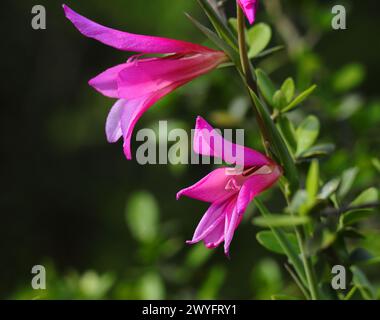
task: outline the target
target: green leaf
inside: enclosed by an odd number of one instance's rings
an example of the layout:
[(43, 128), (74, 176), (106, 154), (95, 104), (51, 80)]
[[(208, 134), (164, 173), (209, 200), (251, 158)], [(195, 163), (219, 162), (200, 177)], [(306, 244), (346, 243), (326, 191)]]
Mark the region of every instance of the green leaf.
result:
[(208, 17), (213, 26), (219, 35), (223, 40), (227, 42), (230, 47), (237, 52), (239, 51), (237, 44), (237, 40), (236, 37), (227, 26), (220, 18), (218, 14), (215, 11), (210, 5), (207, 0), (198, 0), (198, 2), (201, 7), (204, 11)]
[(331, 197), (337, 190), (340, 184), (340, 180), (339, 178), (335, 178), (326, 183), (322, 188), (318, 196), (318, 199), (323, 200), (325, 200)]
[(126, 207), (126, 218), (130, 231), (134, 237), (138, 240), (142, 242), (150, 242), (154, 241), (157, 237), (158, 233), (158, 227), (159, 211), (158, 206), (155, 199), (150, 193), (142, 191), (143, 192), (136, 192), (128, 199)]
[(302, 208), (306, 203), (308, 198), (308, 194), (307, 194), (306, 190), (297, 190), (297, 191), (294, 195), (289, 205), (288, 210), (291, 213), (299, 213)]
[(291, 103), (282, 109), (283, 114), (292, 110), (300, 104), (310, 96), (314, 91), (317, 87), (317, 85), (314, 85), (309, 88), (296, 97)]
[(351, 202), (350, 206), (359, 206), (376, 202), (379, 200), (379, 196), (378, 191), (376, 188), (372, 187), (364, 191), (352, 202)]
[(292, 154), (294, 154), (296, 150), (297, 145), (296, 136), (296, 131), (294, 127), (292, 122), (289, 120), (287, 116), (283, 115), (278, 118), (277, 122), (278, 126), (287, 145), (290, 150), (291, 150)]
[[(262, 231), (258, 233), (257, 233), (256, 237), (258, 241), (262, 246), (271, 251), (280, 254), (286, 255), (285, 251), (284, 250), (273, 233), (270, 231)], [(289, 243), (294, 251), (298, 253), (299, 253), (296, 236), (295, 235), (290, 233), (283, 234)]]
[(309, 204), (313, 204), (315, 202), (317, 194), (318, 194), (319, 186), (319, 163), (317, 160), (313, 160), (310, 166), (306, 180), (306, 188), (308, 195), (308, 202)]
[(318, 144), (301, 153), (297, 158), (301, 160), (304, 159), (315, 159), (323, 157), (328, 155), (332, 153), (335, 149), (335, 145), (333, 144)]
[(374, 289), (368, 280), (365, 274), (356, 266), (351, 266), (350, 269), (353, 275), (353, 283), (360, 291), (364, 299), (369, 300), (374, 300), (375, 298), (375, 291)]
[(203, 33), (204, 33), (207, 38), (214, 43), (217, 47), (225, 52), (232, 60), (237, 59), (236, 54), (231, 46), (224, 41), (218, 37), (218, 35), (191, 16), (189, 14), (185, 13), (185, 14), (194, 25)]
[(230, 25), (234, 30), (234, 32), (235, 30), (237, 34), (238, 30), (238, 23), (237, 18), (231, 17), (228, 21), (228, 22)]
[(307, 150), (314, 144), (318, 137), (320, 128), (320, 124), (318, 118), (314, 116), (310, 115), (303, 121), (297, 129), (296, 133), (297, 141), (297, 150), (296, 154), (299, 155), (303, 153), (303, 152)]
[(273, 97), (276, 91), (275, 87), (273, 83), (266, 73), (262, 70), (261, 69), (257, 69), (256, 71), (257, 83), (261, 92), (268, 104), (273, 105)]
[[(264, 58), (265, 57), (275, 53), (284, 49), (285, 47), (281, 45), (279, 45), (265, 50), (255, 56), (254, 59)], [(252, 58), (250, 57), (249, 57), (250, 59)]]
[(272, 35), (272, 31), (269, 25), (268, 25), (264, 23), (256, 23), (247, 33), (247, 39), (250, 50), (249, 48), (248, 57), (253, 58), (255, 57), (265, 49), (268, 45), (271, 39)]
[(258, 226), (265, 227), (286, 227), (302, 225), (306, 224), (309, 222), (309, 218), (307, 217), (298, 216), (294, 216), (282, 214), (277, 215), (273, 214), (271, 214), (264, 217), (255, 217), (253, 223)]
[(281, 88), (281, 90), (286, 100), (286, 104), (289, 104), (292, 100), (294, 96), (295, 92), (295, 87), (294, 80), (291, 78), (287, 78), (283, 84)]
[(370, 209), (361, 209), (359, 210), (352, 210), (345, 213), (341, 216), (341, 222), (344, 226), (348, 226), (356, 223), (362, 220), (369, 218), (373, 213), (374, 212)]
[[(293, 266), (302, 282), (303, 285), (307, 286), (306, 276), (304, 271), (302, 262), (299, 256), (300, 253), (299, 246), (294, 244), (294, 235), (288, 235), (278, 228), (271, 227), (270, 229), (281, 248), (281, 249), (286, 255), (289, 261)], [(264, 205), (259, 198), (255, 198), (254, 202), (256, 206), (260, 212), (264, 217), (270, 214), (266, 207)], [(270, 243), (274, 243), (273, 241)]]
[(373, 165), (380, 174), (380, 160), (377, 158), (372, 158), (372, 163)]
[(341, 183), (339, 187), (338, 194), (338, 196), (342, 199), (347, 195), (353, 185), (353, 184), (358, 173), (358, 169), (357, 167), (353, 167), (344, 171), (341, 178)]
[(357, 63), (353, 63), (345, 66), (335, 74), (333, 81), (333, 87), (336, 91), (341, 92), (348, 91), (360, 85), (363, 81), (365, 77), (365, 69), (363, 65)]
[(281, 90), (277, 90), (274, 95), (273, 98), (273, 105), (276, 109), (280, 110), (287, 104), (285, 95), (284, 94)]

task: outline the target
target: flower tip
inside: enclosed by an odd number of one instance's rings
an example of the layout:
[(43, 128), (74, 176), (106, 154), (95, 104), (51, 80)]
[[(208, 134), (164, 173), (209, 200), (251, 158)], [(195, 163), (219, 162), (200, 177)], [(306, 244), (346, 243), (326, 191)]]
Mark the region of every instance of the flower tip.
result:
[(182, 195), (182, 191), (181, 191), (177, 193), (176, 196), (176, 200), (179, 200), (180, 199)]
[(67, 17), (67, 13), (68, 15), (70, 11), (72, 11), (66, 4), (62, 4), (62, 7)]

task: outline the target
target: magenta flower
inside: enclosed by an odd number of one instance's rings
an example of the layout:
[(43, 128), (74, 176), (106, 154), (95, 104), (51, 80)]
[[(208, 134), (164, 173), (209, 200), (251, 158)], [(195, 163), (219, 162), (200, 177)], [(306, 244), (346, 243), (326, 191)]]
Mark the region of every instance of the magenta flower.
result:
[(246, 16), (250, 23), (251, 24), (253, 24), (255, 22), (257, 9), (258, 9), (259, 0), (238, 0), (238, 3), (244, 12)]
[[(224, 241), (224, 253), (229, 256), (229, 248), (235, 231), (238, 226), (249, 203), (258, 195), (269, 188), (278, 180), (282, 173), (282, 169), (272, 160), (257, 151), (235, 144), (226, 140), (202, 118), (197, 117), (194, 139), (194, 151), (198, 154), (220, 158), (231, 164), (239, 164), (244, 168), (242, 172), (233, 174), (230, 168), (224, 167), (216, 169), (192, 186), (181, 190), (177, 195), (177, 201), (182, 195), (202, 201), (212, 203), (198, 225), (191, 241), (187, 241), (188, 244), (193, 244), (202, 240), (207, 248), (215, 248)], [(233, 163), (230, 154), (241, 154), (243, 158)]]
[(150, 36), (133, 34), (112, 29), (98, 24), (78, 14), (65, 5), (63, 5), (66, 16), (83, 35), (97, 40), (105, 44), (120, 50), (127, 51), (139, 52), (141, 57), (144, 54), (165, 54), (160, 57), (140, 58), (136, 56), (131, 58), (126, 62), (109, 69), (89, 81), (89, 84), (105, 96), (118, 99), (109, 113), (106, 123), (106, 133), (108, 141), (112, 143), (123, 137), (124, 141), (124, 153), (128, 159), (132, 159), (130, 144), (132, 133), (137, 122), (142, 115), (146, 111), (159, 100), (181, 86), (189, 82), (195, 78), (209, 72), (228, 59), (224, 52), (215, 50), (199, 45), (177, 40)]

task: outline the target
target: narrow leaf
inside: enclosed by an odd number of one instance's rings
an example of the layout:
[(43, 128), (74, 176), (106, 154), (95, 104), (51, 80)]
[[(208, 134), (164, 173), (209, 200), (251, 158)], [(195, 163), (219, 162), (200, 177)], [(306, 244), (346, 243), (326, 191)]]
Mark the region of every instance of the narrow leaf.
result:
[(319, 186), (319, 163), (317, 160), (313, 160), (310, 166), (307, 177), (306, 182), (306, 188), (308, 195), (308, 202), (309, 204), (313, 204), (315, 202), (317, 194), (318, 194)]
[(262, 70), (257, 68), (256, 73), (257, 79), (257, 83), (261, 92), (268, 104), (272, 106), (273, 104), (273, 97), (276, 91), (275, 87), (273, 83), (266, 73)]
[(287, 227), (303, 225), (308, 223), (310, 218), (306, 217), (285, 215), (286, 214), (279, 215), (271, 214), (264, 217), (258, 217), (254, 218), (253, 223), (258, 226), (265, 227)]
[(288, 112), (292, 110), (300, 104), (310, 96), (318, 86), (314, 85), (312, 86), (303, 92), (298, 96), (287, 106), (281, 111), (285, 113)]

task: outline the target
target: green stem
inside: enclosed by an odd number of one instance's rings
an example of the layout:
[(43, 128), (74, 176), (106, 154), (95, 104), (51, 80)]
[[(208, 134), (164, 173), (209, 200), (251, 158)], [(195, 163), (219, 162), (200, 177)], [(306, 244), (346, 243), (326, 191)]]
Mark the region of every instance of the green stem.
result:
[[(299, 278), (304, 285), (308, 287), (308, 284), (302, 262), (299, 257), (298, 252), (295, 251), (292, 246), (289, 242), (284, 232), (280, 228), (270, 227), (270, 228), (275, 237), (288, 258), (297, 273)], [(254, 199), (255, 204), (263, 217), (270, 215), (269, 211), (259, 198)]]
[[(301, 231), (299, 227), (294, 227), (294, 229), (296, 236), (297, 241), (300, 251), (301, 257), (305, 272), (309, 290), (310, 294), (312, 300), (318, 300), (318, 289), (316, 283), (315, 274), (311, 261), (307, 256), (305, 250), (304, 242), (302, 237), (301, 235)], [(290, 205), (288, 196), (284, 193), (286, 201), (289, 207)], [(290, 212), (291, 216), (294, 216), (294, 212)]]
[(355, 285), (348, 293), (344, 298), (344, 300), (350, 300), (353, 296), (357, 290), (357, 288)]
[(286, 269), (299, 288), (304, 295), (307, 300), (310, 300), (310, 298), (309, 294), (307, 290), (301, 282), (300, 280), (290, 267), (286, 264), (284, 264), (285, 269)]
[[(241, 6), (237, 6), (238, 33), (238, 43), (240, 59), (242, 75), (246, 83), (247, 87), (257, 93), (258, 91), (257, 85), (254, 79), (250, 63), (248, 56), (247, 49), (245, 34), (245, 19), (244, 14), (240, 7)], [(260, 113), (257, 109), (256, 105), (251, 98), (256, 119), (259, 126), (262, 138), (263, 145), (267, 155), (269, 155), (269, 150), (270, 142), (269, 142), (267, 129)]]
[(307, 256), (305, 250), (303, 240), (299, 228), (295, 227), (295, 231), (298, 244), (300, 249), (301, 257), (303, 263), (307, 281), (312, 301), (313, 300), (318, 300), (318, 292), (315, 279), (314, 271), (310, 260)]

